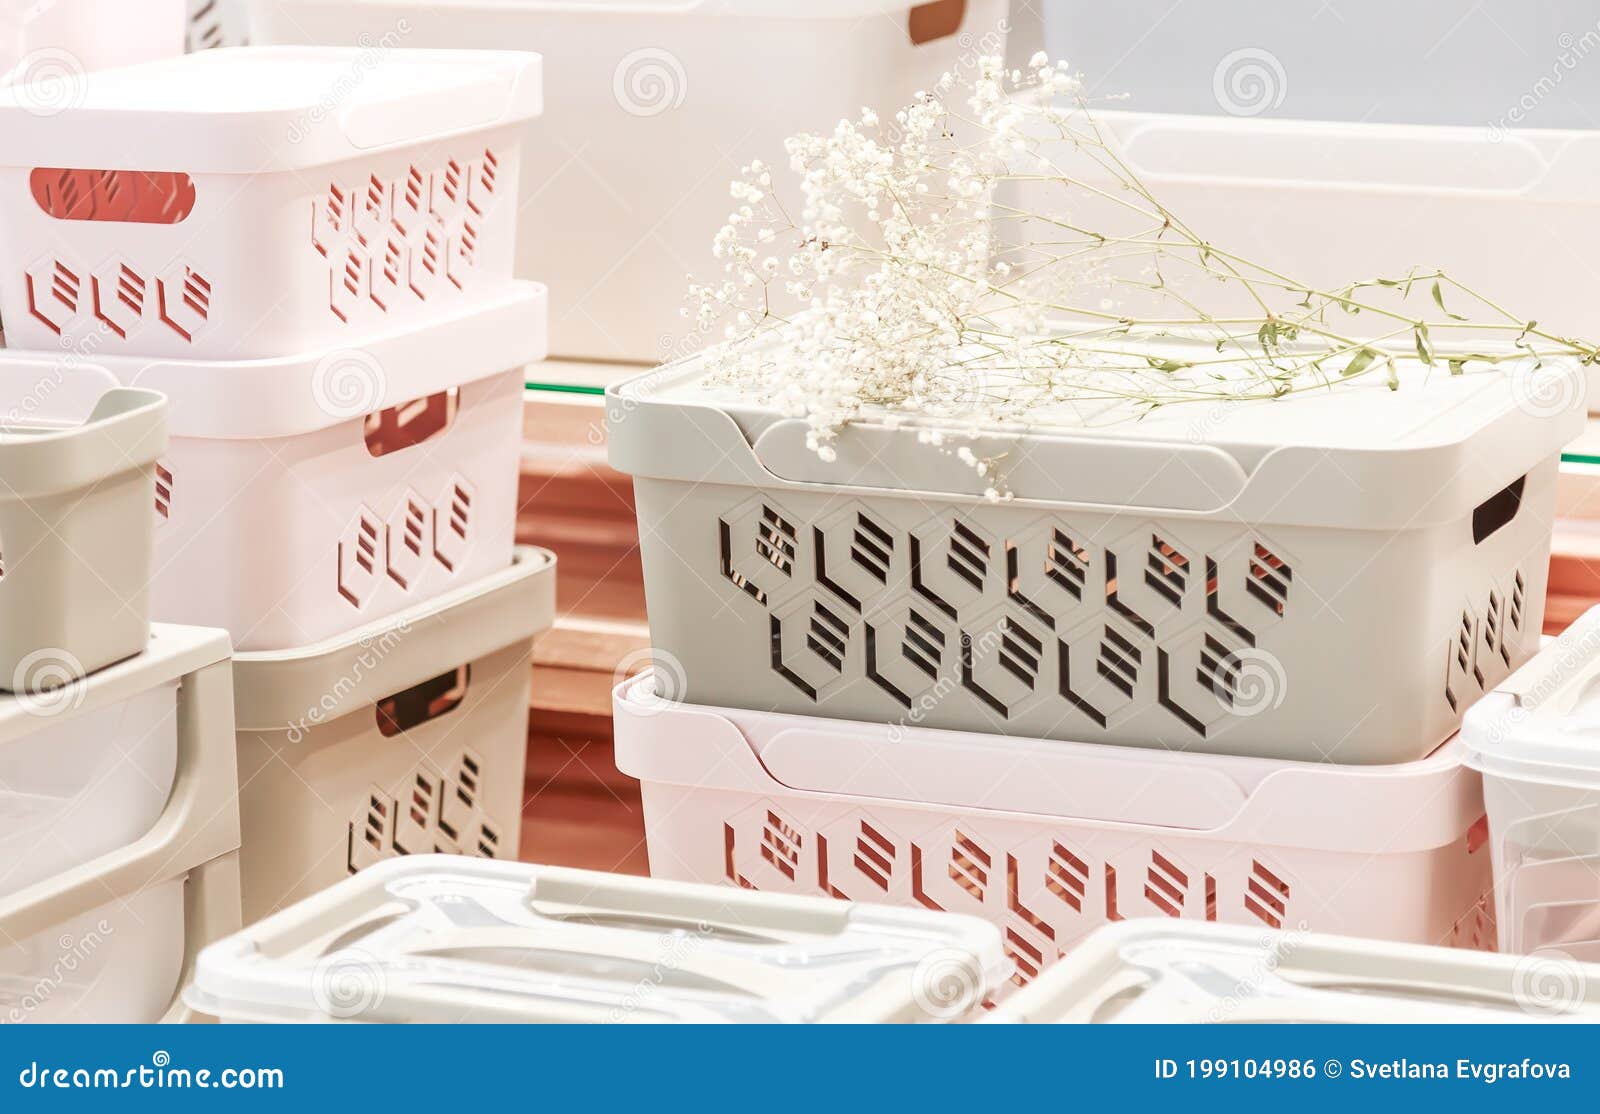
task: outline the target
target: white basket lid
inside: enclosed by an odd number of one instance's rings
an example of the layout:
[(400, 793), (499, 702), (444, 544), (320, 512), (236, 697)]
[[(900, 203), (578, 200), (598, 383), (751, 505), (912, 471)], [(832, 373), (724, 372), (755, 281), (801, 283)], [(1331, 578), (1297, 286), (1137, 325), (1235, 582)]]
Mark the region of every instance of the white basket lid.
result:
[(1600, 790), (1600, 609), (1589, 610), (1555, 639), (1548, 640), (1537, 655), (1467, 711), (1460, 734), (1468, 764), (1484, 773)]
[(194, 1008), (229, 1019), (442, 1022), (579, 1022), (600, 1021), (775, 1022), (924, 1020), (975, 1006), (999, 979), (1004, 961), (997, 929), (976, 918), (452, 856), (425, 856), (385, 861), (202, 952), (189, 998)]
[(7, 137), (4, 157), (8, 165), (248, 174), (316, 167), (379, 151), (531, 119), (542, 111), (541, 60), (537, 54), (494, 51), (401, 50), (379, 43), (369, 49), (278, 47), (220, 49), (83, 76), (68, 108), (41, 114), (38, 98), (26, 84), (0, 89), (0, 129)]
[(998, 1008), (991, 1021), (1039, 1023), (1477, 1023), (1555, 1020), (1600, 1022), (1600, 966), (1582, 964), (1555, 952), (1516, 957), (1454, 949), (1204, 923), (1140, 920), (1100, 928), (1056, 966)]
[[(1139, 416), (1135, 409), (1043, 413), (1029, 429), (982, 428), (970, 446), (979, 457), (1005, 459), (1004, 483), (1018, 504), (1207, 515), (1231, 521), (1380, 530), (1416, 529), (1458, 519), (1542, 462), (1548, 461), (1583, 430), (1585, 418), (1583, 377), (1575, 360), (1517, 361), (1451, 376), (1438, 358), (1435, 369), (1397, 356), (1400, 388), (1391, 391), (1379, 376), (1265, 402), (1186, 402)], [(981, 498), (992, 482), (955, 457), (916, 442), (920, 422), (882, 423), (864, 419), (845, 428), (836, 444), (837, 460), (827, 464), (806, 447), (807, 421), (749, 402), (728, 387), (709, 385), (705, 357), (693, 356), (618, 384), (607, 392), (611, 465), (631, 475), (696, 482), (799, 486), (843, 492)], [(1144, 350), (1168, 356), (1179, 350), (1168, 342)]]

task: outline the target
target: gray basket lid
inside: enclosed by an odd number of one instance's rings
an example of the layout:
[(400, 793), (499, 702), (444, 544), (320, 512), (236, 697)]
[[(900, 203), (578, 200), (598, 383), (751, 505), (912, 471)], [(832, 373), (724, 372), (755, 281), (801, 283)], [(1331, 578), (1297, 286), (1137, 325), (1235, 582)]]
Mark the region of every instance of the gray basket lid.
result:
[(86, 419), (79, 425), (0, 416), (0, 500), (38, 498), (88, 488), (118, 474), (150, 465), (167, 447), (167, 397), (150, 389), (112, 387), (99, 397)]
[(224, 1018), (285, 1021), (324, 1018), (408, 1022), (741, 1021), (911, 1020), (925, 996), (932, 1014), (948, 1005), (949, 980), (969, 979), (964, 1005), (971, 1009), (997, 980), (1005, 964), (997, 929), (975, 918), (548, 867), (447, 856), (420, 856), (383, 862), (208, 949), (200, 958), (189, 1004)]
[[(1551, 1020), (1600, 1021), (1600, 966), (1584, 965), (1558, 954), (1512, 957), (1457, 949), (1157, 919), (1125, 922), (1099, 929), (1067, 957), (1001, 1006), (992, 1020), (1035, 1023), (1382, 1023), (1476, 1023)], [(1545, 979), (1558, 979), (1565, 992), (1553, 999), (1540, 984)]]
[[(1184, 403), (1143, 415), (1121, 406), (1042, 412), (1028, 429), (986, 427), (967, 443), (979, 457), (1003, 458), (1005, 487), (1017, 503), (1115, 512), (1124, 509), (1260, 523), (1395, 530), (1454, 521), (1540, 463), (1550, 460), (1585, 427), (1583, 372), (1574, 360), (1525, 360), (1458, 374), (1397, 356), (1401, 385), (1393, 391), (1378, 377), (1269, 401)], [(928, 422), (863, 420), (846, 427), (836, 443), (837, 460), (827, 464), (806, 447), (807, 421), (748, 401), (731, 388), (713, 383), (703, 354), (634, 377), (607, 391), (609, 455), (613, 467), (638, 477), (862, 494), (981, 499), (990, 483), (954, 456), (918, 443), (917, 431)], [(1169, 343), (1151, 351), (1180, 352)]]
[(1467, 711), (1460, 734), (1468, 765), (1487, 774), (1600, 790), (1600, 606), (1589, 610), (1555, 639), (1550, 639), (1535, 657)]

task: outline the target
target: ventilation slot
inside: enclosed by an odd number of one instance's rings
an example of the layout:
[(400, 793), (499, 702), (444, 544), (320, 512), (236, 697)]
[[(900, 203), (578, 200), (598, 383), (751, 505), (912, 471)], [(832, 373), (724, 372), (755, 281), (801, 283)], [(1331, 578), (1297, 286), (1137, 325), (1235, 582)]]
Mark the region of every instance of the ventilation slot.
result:
[(1188, 558), (1158, 536), (1152, 535), (1145, 574), (1145, 583), (1175, 606), (1181, 606), (1181, 597), (1186, 587), (1189, 568)]
[(476, 851), (481, 857), (490, 858), (498, 857), (500, 849), (500, 837), (496, 828), (489, 821), (481, 821)]
[(791, 882), (795, 879), (800, 856), (801, 840), (797, 831), (786, 823), (772, 811), (768, 811), (762, 837), (760, 856), (774, 866)]
[(1132, 697), (1137, 679), (1138, 666), (1142, 663), (1142, 654), (1134, 645), (1108, 625), (1103, 632), (1105, 636), (1101, 643), (1097, 668), (1097, 673), (1128, 697)]
[(1013, 619), (1006, 617), (1001, 624), (1002, 635), (999, 659), (1001, 665), (1031, 690), (1036, 682), (1043, 650), (1043, 643)]
[(966, 0), (932, 0), (911, 8), (908, 19), (908, 34), (913, 45), (921, 45), (938, 41), (956, 34), (960, 29), (965, 17), (967, 6)]
[(895, 855), (894, 845), (888, 838), (863, 821), (860, 826), (860, 834), (857, 839), (854, 863), (857, 869), (884, 892), (888, 892)]
[(1089, 554), (1087, 549), (1070, 538), (1059, 529), (1053, 529), (1048, 551), (1045, 575), (1075, 599), (1081, 600), (1089, 563)]
[(976, 590), (981, 592), (990, 554), (990, 545), (978, 535), (960, 522), (955, 522), (953, 526), (947, 562), (949, 568)]
[(946, 638), (943, 632), (914, 610), (911, 610), (905, 630), (905, 640), (902, 647), (904, 657), (923, 672), (931, 679), (936, 679), (943, 661)]
[(174, 475), (168, 468), (158, 461), (155, 466), (155, 509), (160, 519), (166, 522), (170, 517), (174, 486)]
[(1523, 610), (1525, 599), (1525, 582), (1520, 570), (1514, 572), (1513, 583), (1513, 591), (1510, 599), (1509, 620), (1511, 628), (1520, 632), (1523, 626)]
[(1474, 509), (1472, 519), (1473, 543), (1479, 544), (1512, 521), (1519, 511), (1526, 483), (1526, 476), (1522, 476)]
[(1047, 864), (1045, 888), (1076, 912), (1082, 912), (1085, 899), (1089, 872), (1088, 864), (1059, 843), (1053, 843), (1050, 857)]
[(1247, 591), (1261, 603), (1280, 617), (1284, 614), (1292, 573), (1291, 569), (1283, 560), (1259, 543), (1255, 543), (1249, 567), (1249, 577), (1246, 584)]
[(1205, 637), (1197, 678), (1200, 684), (1215, 694), (1220, 701), (1232, 708), (1237, 697), (1238, 663), (1235, 655), (1224, 645), (1208, 633)]
[(1168, 916), (1175, 918), (1181, 916), (1189, 882), (1188, 875), (1158, 852), (1152, 850), (1152, 861), (1147, 873), (1147, 880), (1144, 892), (1147, 899)]
[(465, 697), (470, 680), (470, 666), (463, 666), (383, 699), (375, 707), (376, 723), (383, 737), (391, 737), (416, 728), (455, 710)]
[(1291, 886), (1257, 861), (1253, 860), (1251, 876), (1248, 881), (1245, 902), (1246, 909), (1267, 925), (1275, 929), (1282, 928)]
[(893, 548), (893, 539), (889, 533), (865, 515), (858, 513), (851, 549), (852, 560), (881, 583), (887, 583)]
[(992, 859), (989, 853), (967, 835), (957, 831), (948, 872), (950, 879), (976, 900), (982, 902), (987, 887)]
[(792, 575), (796, 550), (797, 529), (769, 507), (763, 506), (761, 521), (757, 527), (756, 553), (763, 559), (786, 575)]
[[(459, 408), (459, 389), (452, 387), (445, 391), (406, 402), (368, 415), (363, 424), (364, 442), (370, 455), (376, 458), (419, 445), (443, 434), (453, 424)], [(365, 367), (355, 366), (351, 370), (359, 374), (367, 371)]]
[(811, 619), (807, 641), (808, 647), (831, 666), (836, 671), (842, 671), (847, 644), (848, 624), (818, 602), (814, 602), (814, 611)]

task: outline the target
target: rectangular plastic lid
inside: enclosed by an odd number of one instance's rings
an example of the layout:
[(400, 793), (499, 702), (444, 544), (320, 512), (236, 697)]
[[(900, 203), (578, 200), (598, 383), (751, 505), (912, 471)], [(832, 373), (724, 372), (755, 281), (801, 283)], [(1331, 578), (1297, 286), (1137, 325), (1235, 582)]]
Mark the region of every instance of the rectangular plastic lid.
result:
[(998, 980), (1004, 961), (997, 930), (974, 918), (513, 863), (445, 856), (387, 860), (206, 950), (199, 959), (191, 1005), (224, 1018), (271, 1020), (570, 1022), (594, 1021), (767, 1022), (910, 1019), (925, 1001), (929, 1017), (950, 1004), (953, 983), (961, 1004), (973, 1007)]
[(542, 112), (541, 56), (520, 52), (387, 49), (381, 42), (372, 48), (257, 47), (217, 50), (99, 72), (80, 80), (66, 109), (41, 115), (26, 85), (0, 89), (0, 129), (8, 136), (3, 158), (11, 165), (245, 174), (317, 166), (372, 152), (531, 119)]
[(1469, 709), (1460, 733), (1469, 765), (1487, 774), (1584, 787), (1600, 792), (1600, 609), (1589, 610), (1497, 688)]
[[(1459, 517), (1558, 451), (1581, 432), (1585, 419), (1583, 377), (1576, 361), (1528, 359), (1450, 374), (1441, 355), (1430, 368), (1414, 357), (1396, 357), (1400, 387), (1390, 391), (1381, 374), (1271, 401), (1200, 401), (1167, 406), (1142, 415), (1128, 404), (1100, 402), (1041, 411), (1028, 429), (989, 427), (970, 443), (978, 456), (1005, 459), (1003, 478), (1017, 501), (1214, 514), (1247, 521), (1374, 529), (1418, 528)], [(836, 462), (827, 465), (805, 446), (806, 421), (747, 400), (735, 388), (713, 383), (705, 358), (697, 355), (629, 380), (608, 392), (613, 424), (610, 441), (612, 466), (630, 474), (698, 482), (758, 483), (773, 477), (801, 484), (980, 497), (989, 482), (950, 454), (917, 445), (911, 432), (866, 417), (839, 437)], [(1141, 361), (1145, 354), (1215, 356), (1214, 350), (1164, 340), (1129, 348)]]
[(1100, 929), (1068, 957), (1002, 1006), (993, 1020), (1041, 1023), (1490, 1023), (1547, 1020), (1600, 1021), (1600, 968), (1561, 957), (1509, 957), (1462, 950), (1290, 932), (1269, 933), (1238, 926), (1153, 920), (1123, 923)]

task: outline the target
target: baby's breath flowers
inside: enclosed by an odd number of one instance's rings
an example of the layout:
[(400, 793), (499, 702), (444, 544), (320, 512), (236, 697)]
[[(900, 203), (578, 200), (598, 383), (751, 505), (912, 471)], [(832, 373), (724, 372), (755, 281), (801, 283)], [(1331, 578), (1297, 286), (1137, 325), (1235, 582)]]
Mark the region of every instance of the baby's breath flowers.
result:
[(1102, 134), (1077, 76), (1040, 53), (1024, 70), (1007, 70), (999, 58), (982, 59), (971, 77), (948, 75), (887, 122), (869, 109), (824, 135), (798, 135), (787, 142), (788, 167), (799, 182), (793, 201), (765, 162), (751, 162), (731, 188), (736, 208), (713, 242), (724, 272), (716, 282), (691, 285), (688, 315), (709, 347), (710, 382), (807, 421), (812, 450), (831, 461), (839, 431), (851, 421), (915, 422), (921, 440), (956, 455), (991, 480), (999, 462), (981, 458), (966, 444), (985, 428), (1131, 420), (1160, 407), (1195, 401), (1261, 401), (1380, 375), (1397, 386), (1402, 355), (1451, 375), (1508, 360), (1563, 354), (1594, 362), (1600, 354), (1589, 342), (1550, 334), (1434, 269), (1322, 289), (1240, 257), (1197, 236), (1141, 183)]

